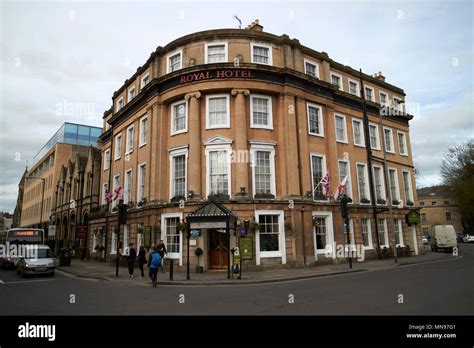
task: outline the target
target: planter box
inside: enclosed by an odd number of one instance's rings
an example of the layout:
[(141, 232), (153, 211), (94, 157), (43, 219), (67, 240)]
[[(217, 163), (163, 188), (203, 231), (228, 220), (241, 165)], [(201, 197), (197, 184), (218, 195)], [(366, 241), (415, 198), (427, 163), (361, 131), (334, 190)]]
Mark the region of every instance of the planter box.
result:
[(196, 266), (195, 271), (197, 273), (203, 273), (204, 268), (202, 267), (204, 266)]

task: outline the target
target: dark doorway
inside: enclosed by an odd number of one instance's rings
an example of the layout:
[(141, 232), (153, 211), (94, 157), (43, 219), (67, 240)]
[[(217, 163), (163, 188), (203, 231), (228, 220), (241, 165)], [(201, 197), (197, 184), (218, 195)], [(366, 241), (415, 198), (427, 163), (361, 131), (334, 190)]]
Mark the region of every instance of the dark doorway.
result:
[(228, 263), (228, 249), (226, 246), (226, 237), (225, 230), (221, 230), (209, 229), (209, 269), (227, 269)]

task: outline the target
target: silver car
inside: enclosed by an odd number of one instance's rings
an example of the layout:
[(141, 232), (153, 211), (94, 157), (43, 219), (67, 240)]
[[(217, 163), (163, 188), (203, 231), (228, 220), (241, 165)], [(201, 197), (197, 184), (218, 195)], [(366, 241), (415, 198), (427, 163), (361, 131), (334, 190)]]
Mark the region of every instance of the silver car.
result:
[(49, 247), (45, 245), (32, 245), (28, 246), (29, 254), (19, 260), (17, 264), (17, 273), (24, 277), (27, 275), (46, 274), (50, 276), (54, 276), (55, 269), (53, 256), (51, 251)]

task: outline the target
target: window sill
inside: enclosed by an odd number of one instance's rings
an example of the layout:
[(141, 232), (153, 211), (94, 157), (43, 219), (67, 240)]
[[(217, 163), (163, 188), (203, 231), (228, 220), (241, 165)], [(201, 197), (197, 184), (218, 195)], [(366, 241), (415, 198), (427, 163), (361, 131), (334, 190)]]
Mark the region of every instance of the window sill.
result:
[(188, 130), (186, 128), (185, 130), (181, 130), (170, 134), (172, 135), (170, 136), (173, 136), (181, 134), (187, 133)]
[(354, 146), (363, 148), (367, 147), (363, 144), (358, 144), (354, 143)]
[(271, 130), (273, 131), (274, 130), (273, 126), (261, 126), (251, 125), (250, 128), (253, 129)]
[(278, 251), (279, 252), (270, 252), (260, 251), (260, 258), (274, 258), (283, 257), (282, 252)]
[(227, 129), (231, 128), (230, 125), (216, 125), (210, 126), (206, 125), (206, 130), (219, 129)]
[(139, 147), (140, 148), (148, 144), (146, 143), (142, 143), (144, 144), (140, 144)]
[(324, 134), (320, 134), (312, 133), (308, 132), (308, 135), (316, 136), (319, 137), (324, 138)]
[(336, 138), (336, 143), (340, 143), (348, 145), (348, 141), (338, 140)]

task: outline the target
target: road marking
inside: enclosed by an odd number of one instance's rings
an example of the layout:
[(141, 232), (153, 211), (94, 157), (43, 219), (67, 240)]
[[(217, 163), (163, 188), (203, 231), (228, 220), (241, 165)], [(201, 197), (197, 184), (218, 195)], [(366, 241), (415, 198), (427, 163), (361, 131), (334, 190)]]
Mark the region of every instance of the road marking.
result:
[(29, 280), (19, 281), (7, 282), (3, 282), (1, 283), (5, 285), (18, 284), (26, 283), (43, 282), (54, 281), (57, 279), (43, 279), (39, 280)]
[(0, 284), (4, 284), (6, 283), (2, 280), (0, 280)]
[(54, 271), (69, 278), (73, 278), (81, 280), (93, 281), (98, 282), (102, 280), (103, 279), (101, 279), (79, 276), (60, 270), (57, 269)]

